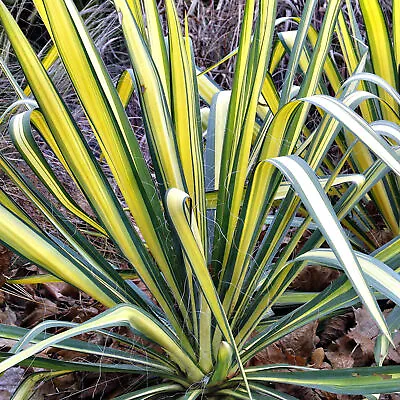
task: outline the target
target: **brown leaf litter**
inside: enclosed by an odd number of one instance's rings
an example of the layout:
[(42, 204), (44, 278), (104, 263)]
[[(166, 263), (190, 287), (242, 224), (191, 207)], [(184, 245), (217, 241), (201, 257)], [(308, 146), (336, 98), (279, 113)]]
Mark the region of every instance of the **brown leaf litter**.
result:
[[(321, 323), (317, 321), (300, 328), (269, 346), (258, 354), (252, 361), (252, 365), (275, 364), (283, 363), (300, 366), (306, 366), (321, 369), (333, 369), (374, 366), (374, 348), (376, 339), (380, 332), (374, 321), (367, 310), (360, 308), (340, 316), (334, 317)], [(283, 384), (275, 384), (277, 389), (302, 400), (342, 400), (361, 399), (361, 396), (349, 396), (333, 394), (318, 390)], [(391, 347), (385, 364), (400, 364), (400, 345), (395, 348)], [(381, 400), (400, 400), (398, 395), (381, 396)], [(395, 345), (400, 344), (400, 333), (396, 333), (394, 337)]]

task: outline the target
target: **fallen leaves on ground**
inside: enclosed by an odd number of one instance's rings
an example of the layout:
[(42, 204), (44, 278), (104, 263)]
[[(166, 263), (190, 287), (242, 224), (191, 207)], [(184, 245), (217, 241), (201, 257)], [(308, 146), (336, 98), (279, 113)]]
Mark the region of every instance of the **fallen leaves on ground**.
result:
[(51, 283), (47, 283), (43, 284), (43, 288), (50, 297), (56, 300), (68, 300), (69, 297), (76, 299), (79, 298), (79, 290), (71, 285), (64, 282), (53, 282)]
[(335, 341), (341, 337), (351, 329), (354, 325), (354, 312), (349, 312), (342, 315), (336, 316), (328, 320), (323, 322), (323, 329), (320, 335), (320, 345), (324, 347)]
[[(5, 247), (1, 245), (0, 246), (0, 288), (1, 289), (5, 283), (6, 282), (6, 278), (5, 274), (6, 274), (11, 264), (12, 252)], [(0, 290), (0, 305), (4, 303), (4, 293)]]
[(295, 290), (309, 292), (315, 292), (324, 290), (329, 284), (339, 277), (340, 273), (338, 270), (332, 269), (326, 267), (320, 266), (306, 266), (298, 275), (291, 284), (290, 287), (291, 290)]
[[(316, 321), (300, 328), (264, 349), (251, 361), (251, 365), (276, 364), (280, 363), (324, 369), (370, 366), (374, 364), (374, 347), (379, 331), (367, 310), (361, 308), (336, 317), (322, 321)], [(30, 328), (45, 320), (54, 319), (82, 323), (104, 311), (103, 307), (68, 284), (60, 282), (37, 285), (28, 285), (24, 287), (32, 301), (12, 296), (6, 294), (6, 302), (0, 310), (0, 323), (23, 326)], [(72, 392), (78, 393), (81, 399), (102, 394), (119, 393), (122, 387), (119, 383), (119, 378), (111, 375), (109, 379), (98, 381), (98, 374), (80, 374), (78, 378), (71, 374), (43, 384), (39, 393), (60, 393), (54, 399), (62, 398)], [(293, 284), (292, 288), (307, 291), (321, 290), (337, 277), (337, 271), (319, 267), (306, 267)], [(301, 400), (354, 400), (362, 397), (336, 395), (317, 390), (295, 386), (279, 384), (276, 388)], [(54, 348), (49, 348), (40, 354), (40, 356), (68, 360), (78, 360), (96, 361), (97, 357), (76, 352)], [(81, 335), (76, 338), (103, 346), (122, 346), (110, 338), (94, 332)], [(385, 363), (400, 363), (400, 346), (390, 349)], [(11, 254), (0, 246), (0, 273), (6, 269), (1, 269), (1, 263), (11, 263)], [(12, 345), (11, 341), (1, 340), (0, 349), (7, 350)], [(41, 273), (36, 266), (23, 267), (27, 273)], [(381, 396), (381, 400), (400, 400), (399, 395)], [(126, 328), (120, 328), (115, 331), (124, 335), (133, 336)], [(396, 345), (400, 343), (400, 333), (395, 333), (394, 338)], [(141, 281), (134, 281), (141, 289), (148, 291)], [(52, 330), (56, 333), (60, 328)], [(88, 388), (83, 392), (82, 387)]]
[(256, 365), (273, 364), (286, 363), (294, 365), (305, 366), (310, 358), (319, 340), (316, 334), (318, 323), (317, 321), (296, 330), (295, 331), (267, 347), (255, 356), (252, 364)]
[(1, 311), (0, 312), (0, 323), (8, 325), (16, 325), (17, 318), (16, 313), (12, 310), (11, 310), (9, 306), (5, 306), (3, 310)]
[(21, 325), (24, 327), (30, 328), (35, 326), (39, 323), (48, 318), (57, 316), (58, 312), (58, 307), (55, 303), (48, 299), (35, 297), (35, 302), (27, 303), (25, 311), (26, 316), (22, 321)]
[[(380, 332), (374, 321), (367, 310), (363, 308), (359, 308), (340, 316), (334, 317), (321, 323), (317, 321), (300, 328), (269, 346), (258, 354), (252, 361), (252, 365), (275, 364), (283, 363), (300, 366), (306, 366), (321, 369), (337, 369), (368, 366), (374, 365), (374, 350), (376, 339)], [(349, 396), (333, 394), (318, 390), (283, 384), (276, 384), (276, 389), (302, 400), (351, 400), (362, 399), (362, 396)], [(394, 333), (395, 348), (391, 347), (384, 363), (400, 363), (400, 333)], [(381, 400), (400, 400), (399, 395), (393, 395), (381, 396)]]

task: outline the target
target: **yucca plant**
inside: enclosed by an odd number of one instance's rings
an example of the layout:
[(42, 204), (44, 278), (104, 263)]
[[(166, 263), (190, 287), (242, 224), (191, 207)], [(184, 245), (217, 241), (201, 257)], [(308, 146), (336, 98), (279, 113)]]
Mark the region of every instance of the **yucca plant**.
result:
[[(0, 1), (0, 19), (29, 85), (23, 90), (4, 67), (21, 100), (9, 107), (8, 113), (27, 107), (9, 120), (9, 134), (22, 157), (58, 203), (54, 204), (2, 155), (0, 167), (53, 225), (51, 233), (38, 226), (4, 191), (0, 192), (0, 241), (49, 273), (9, 280), (8, 284), (36, 283), (62, 280), (74, 285), (109, 309), (80, 325), (59, 321), (44, 321), (31, 330), (0, 325), (0, 336), (17, 341), (13, 349), (1, 355), (0, 372), (18, 364), (48, 369), (31, 375), (20, 386), (13, 398), (28, 398), (37, 382), (76, 371), (114, 372), (147, 376), (144, 386), (117, 399), (178, 398), (237, 398), (294, 399), (274, 389), (272, 383), (290, 383), (337, 393), (370, 395), (400, 390), (400, 366), (389, 366), (328, 371), (289, 365), (248, 366), (256, 353), (305, 324), (337, 313), (362, 302), (383, 332), (376, 345), (376, 361), (382, 365), (392, 340), (391, 333), (398, 328), (398, 307), (386, 322), (375, 299), (387, 298), (400, 305), (398, 203), (395, 199), (400, 169), (398, 148), (399, 127), (392, 122), (362, 119), (354, 110), (375, 110), (378, 101), (390, 102), (390, 119), (397, 115), (400, 96), (384, 79), (364, 74), (368, 54), (358, 54), (352, 76), (345, 83), (329, 51), (335, 27), (343, 34), (341, 0), (330, 0), (319, 33), (310, 23), (317, 0), (307, 1), (296, 32), (282, 32), (274, 38), (275, 27), (287, 19), (276, 19), (277, 0), (247, 0), (243, 18), (232, 90), (223, 91), (195, 67), (186, 20), (182, 32), (173, 0), (165, 0), (168, 31), (165, 39), (155, 0), (114, 0), (132, 65), (115, 88), (72, 0), (35, 0), (35, 5), (55, 44), (43, 61), (39, 60), (4, 4)], [(103, 154), (97, 160), (46, 72), (58, 57), (63, 63)], [(307, 264), (325, 265), (345, 272), (321, 293), (293, 293), (286, 289)], [(60, 182), (40, 149), (35, 132), (39, 133), (91, 206), (92, 215), (82, 210)], [(152, 163), (147, 165), (125, 110), (133, 94), (139, 99)], [(112, 363), (52, 360), (34, 356), (50, 346), (107, 357)], [(376, 223), (363, 209), (364, 200), (375, 202), (394, 238), (380, 248), (368, 235)], [(132, 269), (119, 271), (97, 251), (88, 238), (102, 235), (113, 242)], [(101, 347), (72, 337), (94, 330), (130, 347)], [(271, 77), (285, 53), (290, 55), (282, 88)], [(380, 86), (381, 96), (356, 88), (364, 80)], [(273, 314), (276, 305), (291, 305), (293, 310), (283, 316)], [(136, 336), (125, 337), (110, 329), (126, 325)], [(77, 228), (62, 214), (64, 208), (82, 221)], [(333, 144), (340, 148), (340, 157), (332, 162), (328, 153)], [(310, 112), (315, 109), (320, 115), (307, 130)], [(370, 157), (365, 169), (358, 158), (361, 151)], [(136, 276), (147, 286), (145, 292), (130, 280)], [(69, 328), (59, 333), (45, 333), (50, 328)], [(288, 230), (297, 226), (296, 231), (288, 238)], [(314, 233), (303, 237), (308, 228)]]

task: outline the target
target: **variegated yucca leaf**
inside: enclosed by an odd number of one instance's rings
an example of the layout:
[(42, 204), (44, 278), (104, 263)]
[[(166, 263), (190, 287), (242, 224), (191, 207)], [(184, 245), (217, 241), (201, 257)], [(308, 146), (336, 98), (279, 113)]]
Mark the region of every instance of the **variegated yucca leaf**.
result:
[(34, 390), (36, 385), (41, 382), (44, 382), (53, 378), (64, 375), (69, 373), (70, 371), (65, 371), (43, 372), (36, 372), (32, 374), (27, 377), (21, 382), (11, 398), (13, 400), (29, 400)]
[[(382, 366), (392, 344), (392, 334), (399, 328), (400, 216), (400, 127), (398, 81), (399, 1), (393, 3), (393, 35), (388, 28), (378, 0), (360, 2), (366, 33), (365, 44), (350, 0), (330, 0), (319, 29), (311, 25), (318, 1), (306, 0), (302, 16), (277, 18), (278, 0), (246, 0), (238, 48), (203, 72), (197, 66), (187, 17), (181, 18), (173, 0), (164, 0), (165, 13), (160, 13), (157, 0), (113, 0), (131, 65), (114, 82), (83, 18), (72, 0), (33, 0), (51, 40), (43, 58), (38, 57), (4, 2), (0, 0), (0, 24), (10, 41), (27, 82), (22, 86), (2, 59), (0, 69), (19, 99), (6, 103), (0, 122), (7, 125), (12, 143), (30, 170), (26, 175), (1, 151), (0, 168), (46, 221), (42, 226), (4, 187), (0, 191), (0, 241), (45, 271), (37, 274), (7, 278), (8, 287), (66, 281), (104, 305), (107, 310), (83, 323), (47, 320), (30, 329), (0, 324), (0, 337), (14, 342), (7, 352), (0, 353), (0, 372), (17, 365), (41, 368), (21, 382), (13, 399), (29, 399), (37, 384), (76, 371), (111, 372), (136, 376), (136, 387), (114, 399), (296, 399), (271, 387), (272, 383), (288, 383), (341, 394), (369, 395), (399, 390), (400, 366)], [(363, 304), (381, 331), (375, 346), (376, 367), (326, 371), (289, 365), (248, 366), (257, 353), (302, 326)], [(306, 265), (324, 265), (344, 272), (323, 291), (306, 293), (287, 289)], [(53, 69), (58, 67), (78, 98), (82, 119), (77, 122), (50, 76)], [(236, 56), (231, 89), (219, 87), (210, 74), (215, 67)], [(107, 238), (130, 268), (119, 269), (103, 256), (92, 242), (98, 237)], [(128, 105), (134, 97), (139, 103), (148, 150), (142, 150), (137, 132), (131, 124)], [(94, 361), (66, 361), (39, 356), (48, 346), (92, 356)], [(114, 345), (105, 347), (73, 337), (89, 332), (111, 338)], [(378, 302), (387, 299), (398, 304), (385, 320)], [(342, 57), (337, 57), (329, 50), (336, 33)], [(393, 240), (381, 244), (375, 237), (380, 228)], [(87, 135), (97, 142), (101, 155), (91, 149)], [(275, 78), (279, 67), (286, 68), (282, 82)], [(274, 312), (278, 306), (291, 306), (285, 315)], [(126, 336), (114, 328), (123, 326), (131, 332)], [(50, 150), (57, 160), (56, 166), (46, 155)], [(367, 203), (379, 216), (369, 214)]]

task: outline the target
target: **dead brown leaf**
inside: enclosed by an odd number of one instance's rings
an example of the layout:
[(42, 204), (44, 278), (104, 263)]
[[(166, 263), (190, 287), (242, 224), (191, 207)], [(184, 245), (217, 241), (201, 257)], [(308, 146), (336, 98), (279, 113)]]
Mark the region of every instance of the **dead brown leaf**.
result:
[(345, 336), (339, 338), (336, 342), (328, 347), (328, 351), (326, 352), (326, 356), (329, 361), (334, 369), (347, 368), (353, 367), (354, 363), (354, 359), (352, 355), (354, 348), (354, 342), (350, 339)]
[(64, 318), (68, 319), (68, 320), (73, 322), (82, 323), (99, 314), (99, 310), (96, 308), (92, 306), (82, 306), (82, 304), (76, 304), (69, 308), (67, 313), (65, 313)]
[(317, 321), (300, 328), (289, 334), (275, 343), (267, 347), (255, 356), (252, 362), (253, 365), (260, 365), (282, 363), (287, 363), (293, 365), (306, 365), (312, 354), (319, 339), (316, 335), (316, 330), (318, 325)]
[(4, 309), (4, 311), (0, 311), (0, 323), (8, 325), (15, 325), (17, 320), (17, 317), (15, 312), (11, 310), (7, 305)]
[(0, 399), (10, 399), (11, 397), (11, 393), (9, 391), (5, 390), (0, 390)]
[(44, 289), (49, 296), (56, 300), (67, 300), (70, 298), (77, 299), (79, 296), (79, 290), (72, 286), (64, 282), (53, 282), (51, 283), (47, 283), (43, 284)]
[(311, 354), (315, 349), (315, 345), (319, 342), (319, 338), (316, 336), (316, 332), (318, 325), (318, 321), (314, 321), (314, 322), (306, 325), (294, 331), (280, 340), (281, 346), (285, 348), (294, 354), (303, 358), (308, 359), (310, 358)]
[(282, 392), (286, 393), (299, 399), (316, 400), (325, 400), (325, 398), (320, 396), (315, 390), (310, 388), (298, 386), (282, 384), (279, 384), (275, 385), (276, 389)]
[(340, 272), (336, 270), (320, 266), (306, 266), (298, 275), (294, 280), (290, 286), (291, 290), (296, 290), (309, 292), (316, 291), (321, 291), (325, 289), (330, 283), (339, 277)]
[(361, 308), (354, 311), (356, 322), (356, 326), (352, 329), (350, 331), (347, 336), (355, 341), (360, 346), (362, 351), (369, 357), (373, 357), (374, 350), (375, 340), (379, 333), (379, 329), (375, 322), (372, 318), (369, 312), (365, 308)]
[[(355, 326), (329, 346), (327, 349), (326, 355), (333, 368), (347, 368), (365, 366), (370, 366), (374, 361), (374, 350), (376, 338), (379, 333), (379, 329), (368, 311), (363, 308), (354, 310), (355, 322)], [(394, 359), (398, 359), (395, 353), (391, 353)]]
[(332, 342), (336, 340), (348, 332), (350, 328), (354, 325), (354, 312), (348, 312), (348, 313), (334, 317), (325, 322), (323, 330), (320, 335), (320, 344), (324, 347), (328, 345)]
[(311, 355), (311, 366), (313, 366), (315, 368), (321, 368), (325, 358), (325, 353), (323, 348), (321, 347), (319, 347), (314, 350)]
[(0, 246), (0, 288), (3, 286), (6, 281), (6, 279), (5, 275), (9, 268), (11, 263), (12, 254), (13, 254), (9, 249), (1, 245)]
[(70, 361), (83, 360), (81, 359), (85, 357), (81, 352), (78, 352), (70, 350), (66, 350), (55, 348), (48, 348), (46, 352), (47, 355), (52, 358), (52, 357), (56, 356), (56, 357), (66, 361)]
[(387, 229), (376, 229), (370, 231), (366, 233), (369, 239), (371, 239), (377, 247), (380, 247), (392, 240), (394, 236), (392, 231), (391, 231)]
[[(15, 343), (15, 341), (13, 340), (0, 338), (0, 350), (2, 351), (6, 351), (10, 349)], [(1, 400), (1, 396), (0, 398)]]
[(36, 302), (34, 304), (33, 302), (27, 303), (25, 310), (26, 317), (22, 321), (21, 325), (28, 328), (34, 326), (39, 323), (48, 318), (56, 316), (58, 312), (58, 308), (55, 303), (48, 299), (35, 297)]
[(380, 400), (400, 400), (400, 394), (398, 394), (394, 393), (394, 394), (381, 395)]

